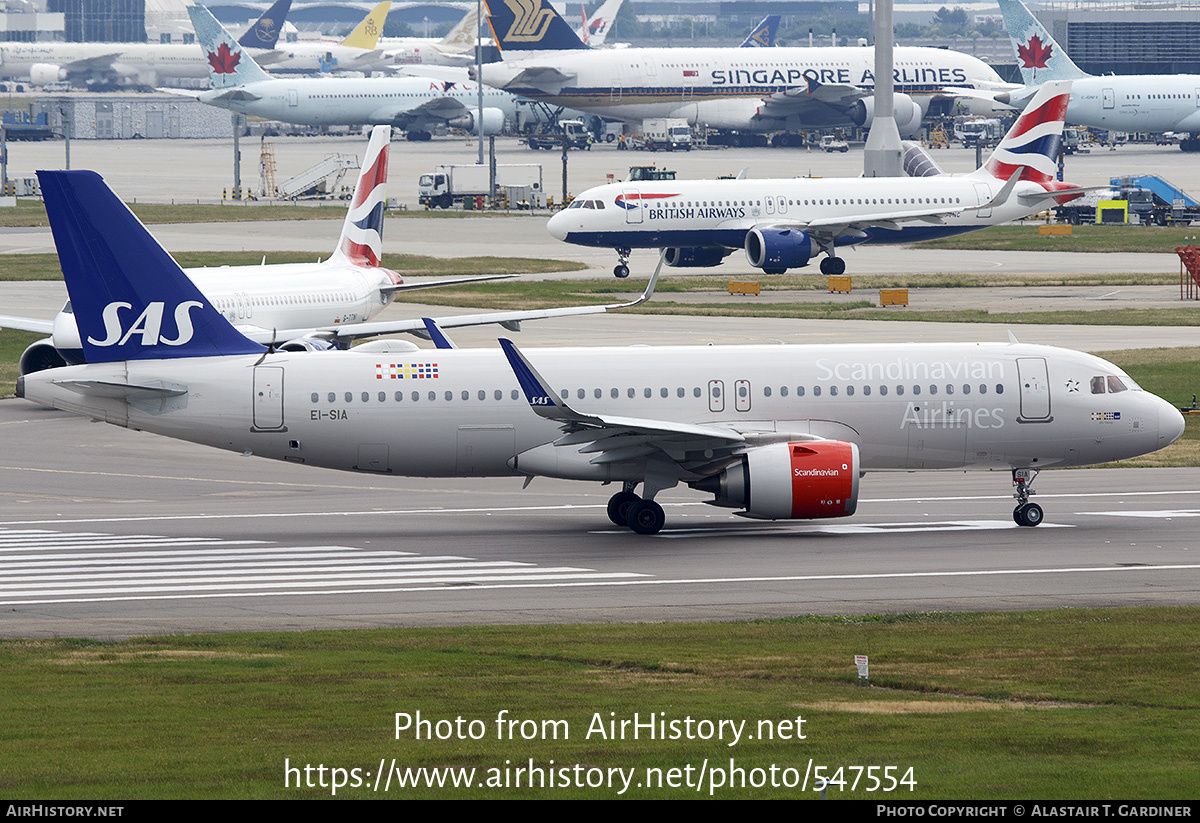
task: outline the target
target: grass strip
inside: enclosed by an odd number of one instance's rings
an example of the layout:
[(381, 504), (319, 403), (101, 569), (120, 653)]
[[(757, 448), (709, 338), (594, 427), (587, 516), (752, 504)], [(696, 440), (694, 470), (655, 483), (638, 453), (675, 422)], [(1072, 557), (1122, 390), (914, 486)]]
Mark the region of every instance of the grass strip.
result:
[(1026, 251), (1046, 251), (1096, 253), (1118, 252), (1135, 253), (1174, 253), (1176, 246), (1196, 244), (1200, 229), (1188, 226), (1137, 226), (1087, 225), (1073, 226), (1071, 235), (1039, 235), (1039, 224), (1026, 224), (997, 226), (950, 237), (919, 243), (920, 248), (963, 250)]
[[(615, 797), (615, 788), (512, 788), (512, 769), (519, 766), (635, 769), (636, 778), (624, 797), (707, 797), (693, 787), (637, 787), (652, 771), (735, 765), (746, 771), (791, 768), (798, 783), (809, 761), (829, 768), (876, 765), (912, 769), (916, 791), (868, 792), (865, 774), (856, 788), (830, 787), (830, 797), (873, 799), (1182, 799), (1196, 798), (1200, 782), (1193, 758), (1200, 747), (1200, 692), (1189, 686), (1198, 662), (1194, 633), (1200, 609), (1192, 607), (783, 619), (734, 623), (506, 626), (206, 635), (107, 642), (65, 639), (0, 641), (0, 706), (6, 719), (1, 745), (4, 793), (26, 799), (250, 798), (331, 797), (331, 788), (285, 788), (284, 763), (376, 771), (382, 757), (402, 767), (474, 767), (478, 781), (497, 775), (501, 788), (394, 788), (392, 796), (416, 798)], [(745, 722), (741, 741), (649, 738), (612, 739), (608, 722), (634, 719)], [(417, 740), (412, 730), (396, 732), (396, 712), (432, 721), (478, 720), (479, 739)], [(800, 797), (800, 788), (717, 788), (717, 798)], [(870, 654), (871, 688), (856, 686), (854, 654)], [(337, 797), (379, 797), (366, 786), (342, 788)], [(503, 712), (518, 724), (498, 739), (496, 720)]]

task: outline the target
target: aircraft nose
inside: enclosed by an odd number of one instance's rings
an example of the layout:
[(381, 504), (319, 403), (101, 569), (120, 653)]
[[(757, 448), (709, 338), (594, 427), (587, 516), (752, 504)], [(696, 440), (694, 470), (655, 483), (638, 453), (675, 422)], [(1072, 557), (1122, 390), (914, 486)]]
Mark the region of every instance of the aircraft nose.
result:
[(551, 217), (547, 224), (547, 228), (550, 234), (556, 239), (561, 241), (565, 241), (567, 233), (567, 223), (568, 217), (565, 213), (561, 212)]
[(1156, 397), (1159, 403), (1159, 431), (1160, 449), (1178, 440), (1183, 434), (1185, 429), (1185, 420), (1180, 411), (1166, 401)]

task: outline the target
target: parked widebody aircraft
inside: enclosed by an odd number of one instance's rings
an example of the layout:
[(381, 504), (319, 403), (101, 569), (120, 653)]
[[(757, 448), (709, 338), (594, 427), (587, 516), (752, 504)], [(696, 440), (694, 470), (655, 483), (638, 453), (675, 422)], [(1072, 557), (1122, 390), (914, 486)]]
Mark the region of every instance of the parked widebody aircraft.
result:
[[(320, 126), (333, 125), (393, 125), (406, 131), (409, 140), (428, 140), (434, 127), (445, 124), (476, 132), (478, 89), (472, 84), (413, 77), (349, 78), (274, 78), (264, 72), (203, 6), (187, 7), (202, 49), (208, 56), (212, 89), (196, 95), (202, 102), (250, 115), (291, 123)], [(483, 132), (491, 135), (502, 130), (506, 116), (515, 119), (517, 106), (513, 95), (493, 89), (484, 89)]]
[[(482, 80), (488, 85), (543, 102), (635, 123), (651, 117), (676, 117), (711, 127), (759, 132), (789, 131), (852, 124), (869, 127), (873, 121), (874, 49), (865, 47), (832, 47), (756, 49), (728, 48), (666, 48), (588, 49), (546, 0), (488, 0), (489, 23), (504, 61), (482, 66)], [(972, 104), (971, 97), (947, 90), (955, 86), (968, 90), (1009, 88), (989, 66), (972, 56), (940, 49), (897, 46), (895, 50), (895, 119), (902, 135), (915, 135), (926, 113), (947, 112), (957, 99)], [(995, 102), (987, 99), (980, 110), (990, 111)]]
[(39, 403), (112, 423), (244, 453), (345, 470), (409, 476), (545, 476), (622, 484), (607, 507), (611, 521), (640, 533), (657, 533), (666, 520), (655, 495), (682, 484), (713, 494), (712, 503), (760, 519), (812, 519), (849, 516), (857, 509), (860, 473), (877, 470), (966, 469), (1011, 471), (1018, 501), (1012, 517), (1020, 526), (1038, 525), (1044, 511), (1028, 499), (1036, 473), (1047, 466), (1076, 466), (1140, 455), (1164, 447), (1183, 433), (1183, 417), (1168, 403), (1144, 391), (1115, 365), (1081, 352), (1016, 343), (568, 348), (522, 352), (505, 339), (500, 349), (447, 349), (406, 352), (273, 353), (241, 335), (202, 295), (93, 172), (39, 172), (50, 220), (88, 363), (21, 376), (17, 394)]
[(615, 248), (620, 257), (614, 275), (626, 277), (631, 248), (666, 248), (668, 266), (705, 267), (716, 265), (737, 248), (744, 248), (749, 264), (769, 275), (804, 266), (823, 252), (820, 269), (825, 275), (845, 272), (845, 259), (837, 256), (837, 247), (862, 243), (910, 243), (997, 225), (1044, 209), (1050, 201), (1067, 202), (1082, 193), (1077, 187), (1053, 179), (1071, 82), (1045, 83), (982, 167), (971, 174), (889, 178), (792, 178), (613, 183), (586, 190), (547, 223), (554, 237), (578, 245)]
[[(261, 66), (268, 66), (273, 73), (296, 73), (301, 74), (334, 73), (347, 71), (368, 73), (386, 69), (392, 61), (391, 56), (377, 46), (392, 0), (385, 0), (376, 5), (346, 38), (337, 43), (314, 41), (298, 41), (284, 44), (282, 48), (276, 47), (271, 52), (254, 56)], [(251, 45), (241, 41), (243, 46)]]
[[(181, 80), (202, 80), (208, 76), (207, 61), (192, 44), (123, 43), (76, 43), (44, 41), (0, 43), (0, 77), (41, 86), (65, 81), (80, 86), (99, 86), (129, 83), (149, 86)], [(239, 38), (239, 43), (264, 60), (270, 61), (291, 0), (278, 0)]]
[(392, 66), (465, 66), (475, 61), (474, 53), (479, 32), (479, 15), (473, 6), (464, 17), (442, 39), (413, 37), (391, 38), (381, 38), (378, 45), (385, 51)]
[(1200, 152), (1200, 74), (1093, 76), (1081, 71), (1062, 48), (1019, 0), (998, 0), (1026, 87), (1020, 90), (997, 95), (998, 100), (1020, 107), (1036, 91), (1038, 84), (1063, 79), (1074, 81), (1066, 118), (1069, 123), (1100, 129), (1149, 132), (1173, 131), (1192, 135), (1179, 144), (1184, 151)]
[[(406, 332), (427, 336), (427, 327), (421, 319), (372, 321), (400, 292), (506, 278), (510, 275), (460, 277), (405, 283), (398, 273), (381, 265), (390, 129), (382, 126), (373, 129), (356, 187), (334, 253), (324, 262), (188, 268), (185, 272), (212, 305), (242, 334), (259, 343), (270, 344), (282, 350), (313, 351), (348, 347), (359, 339)], [(78, 308), (70, 301), (53, 320), (0, 315), (0, 327), (50, 334), (49, 338), (34, 342), (20, 357), (19, 371), (23, 374), (85, 360), (78, 325)], [(438, 323), (446, 329), (497, 322), (516, 329), (522, 321), (577, 314), (588, 314), (622, 306), (618, 304), (444, 317)]]

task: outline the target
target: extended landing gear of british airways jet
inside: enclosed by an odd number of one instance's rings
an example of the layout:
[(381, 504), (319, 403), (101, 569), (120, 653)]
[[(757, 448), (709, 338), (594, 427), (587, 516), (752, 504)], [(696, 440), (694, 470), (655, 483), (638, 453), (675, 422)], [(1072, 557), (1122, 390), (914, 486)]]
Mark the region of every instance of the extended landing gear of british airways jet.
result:
[(822, 274), (829, 275), (840, 275), (844, 274), (846, 266), (844, 258), (835, 257), (831, 254), (820, 261), (820, 270)]
[(631, 253), (631, 249), (627, 247), (619, 247), (614, 250), (618, 253), (619, 262), (613, 271), (614, 275), (618, 278), (624, 278), (628, 277), (630, 272), (628, 264)]
[(1044, 515), (1042, 508), (1037, 504), (1029, 502), (1028, 498), (1035, 492), (1031, 487), (1034, 480), (1039, 473), (1038, 469), (1014, 469), (1012, 473), (1013, 482), (1016, 487), (1013, 497), (1018, 500), (1018, 506), (1014, 509), (1013, 516), (1014, 520), (1019, 526), (1028, 527), (1036, 526), (1042, 522)]
[(629, 489), (614, 494), (609, 502), (607, 511), (609, 519), (617, 526), (626, 527), (639, 534), (655, 534), (661, 530), (665, 522), (665, 514), (661, 506), (652, 500), (644, 499)]

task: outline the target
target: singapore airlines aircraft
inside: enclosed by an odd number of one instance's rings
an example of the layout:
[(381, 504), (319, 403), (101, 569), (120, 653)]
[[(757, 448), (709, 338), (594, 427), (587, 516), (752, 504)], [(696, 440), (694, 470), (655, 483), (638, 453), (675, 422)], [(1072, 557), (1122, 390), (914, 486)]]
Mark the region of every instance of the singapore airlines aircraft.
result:
[(1026, 86), (1020, 90), (997, 95), (996, 100), (1018, 106), (1034, 94), (1041, 83), (1065, 79), (1073, 81), (1071, 99), (1066, 114), (1067, 122), (1095, 128), (1125, 131), (1175, 132), (1189, 133), (1193, 136), (1180, 142), (1181, 150), (1189, 152), (1200, 151), (1200, 76), (1195, 74), (1159, 75), (1092, 76), (1080, 70), (1062, 48), (1019, 0), (998, 0)]
[[(512, 275), (447, 278), (417, 283), (404, 283), (400, 274), (381, 265), (390, 128), (381, 126), (373, 129), (356, 188), (334, 254), (324, 262), (194, 268), (185, 271), (214, 307), (244, 336), (286, 351), (315, 351), (346, 347), (363, 338), (408, 332), (424, 336), (429, 332), (421, 319), (368, 322), (403, 291), (501, 279)], [(20, 357), (19, 370), (23, 374), (85, 360), (77, 324), (78, 309), (70, 300), (53, 321), (22, 317), (0, 316), (0, 327), (51, 334), (50, 338), (34, 342)], [(600, 312), (625, 306), (620, 304), (442, 317), (438, 322), (444, 329), (498, 322), (515, 329), (525, 320)], [(635, 303), (649, 298), (652, 287)]]
[(1053, 179), (1071, 82), (1045, 83), (981, 169), (964, 176), (939, 175), (926, 177), (676, 181), (608, 184), (587, 190), (549, 221), (548, 229), (555, 238), (580, 245), (616, 248), (620, 260), (613, 274), (626, 277), (631, 248), (667, 248), (667, 264), (679, 267), (716, 266), (736, 248), (744, 248), (750, 265), (772, 275), (807, 265), (812, 258), (824, 252), (819, 268), (825, 275), (845, 272), (845, 259), (836, 256), (836, 247), (861, 243), (905, 243), (960, 233), (1003, 223), (1044, 209), (1048, 200), (1066, 202), (1080, 195), (1082, 189)]
[[(633, 123), (649, 117), (676, 117), (711, 127), (766, 132), (854, 124), (869, 127), (873, 118), (874, 48), (839, 47), (753, 49), (731, 48), (635, 48), (612, 50), (589, 50), (545, 0), (487, 0), (490, 26), (504, 61), (481, 66), (483, 83), (532, 99)], [(915, 135), (926, 113), (948, 113), (953, 102), (972, 98), (947, 88), (999, 90), (1009, 88), (991, 68), (978, 59), (955, 51), (899, 46), (895, 50), (895, 119), (902, 135)], [(996, 103), (983, 100), (981, 111), (991, 111)]]
[(272, 353), (241, 335), (202, 295), (93, 172), (40, 172), (41, 187), (89, 362), (20, 377), (17, 394), (39, 403), (112, 423), (244, 453), (345, 470), (412, 476), (545, 476), (622, 484), (607, 509), (613, 522), (646, 535), (661, 530), (665, 517), (654, 496), (681, 483), (714, 495), (710, 502), (762, 520), (845, 517), (856, 512), (860, 473), (877, 470), (952, 469), (1011, 470), (1018, 502), (1012, 517), (1024, 527), (1041, 523), (1043, 510), (1029, 500), (1031, 481), (1043, 467), (1081, 465), (1130, 457), (1161, 449), (1182, 435), (1184, 419), (1170, 404), (1144, 391), (1114, 365), (1091, 355), (1021, 343), (567, 348), (521, 352), (505, 339), (501, 349), (445, 349), (383, 354), (372, 352)]
[[(414, 77), (350, 78), (273, 78), (261, 69), (203, 5), (187, 7), (202, 49), (208, 56), (212, 89), (195, 96), (204, 103), (254, 116), (305, 125), (392, 125), (405, 130), (409, 140), (429, 140), (431, 130), (442, 123), (474, 132), (478, 95), (475, 85)], [(486, 134), (501, 132), (506, 117), (516, 118), (516, 103), (512, 94), (489, 88), (484, 93), (483, 127)]]

